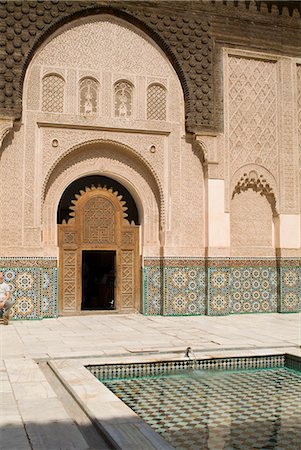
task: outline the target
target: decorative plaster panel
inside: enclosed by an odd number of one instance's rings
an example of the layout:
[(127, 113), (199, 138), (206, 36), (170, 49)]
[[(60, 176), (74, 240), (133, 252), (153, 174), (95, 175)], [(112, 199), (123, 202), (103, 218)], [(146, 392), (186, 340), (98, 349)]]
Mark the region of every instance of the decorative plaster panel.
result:
[(282, 58), (279, 62), (280, 80), (279, 87), (280, 93), (279, 104), (280, 114), (278, 126), (280, 130), (281, 142), (278, 164), (280, 172), (281, 213), (295, 213), (299, 212), (299, 189), (300, 181), (298, 182), (299, 177), (298, 164), (298, 140), (295, 120), (294, 120), (296, 99), (294, 91), (294, 86), (293, 82), (295, 73), (295, 65), (292, 58)]
[(249, 163), (261, 164), (271, 171), (276, 177), (277, 173), (278, 151), (277, 111), (278, 111), (277, 68), (275, 61), (269, 61), (247, 57), (229, 56), (227, 60), (228, 86), (227, 94), (228, 98), (228, 117), (230, 158), (229, 165), (233, 174), (240, 166)]
[(271, 206), (265, 196), (262, 195), (252, 189), (245, 190), (247, 191), (235, 194), (231, 201), (230, 218), (231, 240), (231, 247), (269, 247), (273, 246), (272, 231), (273, 233), (273, 219)]
[[(35, 57), (34, 64), (53, 66), (67, 66), (86, 70), (90, 69), (94, 71), (98, 68), (113, 72), (136, 74), (149, 73), (151, 69), (152, 74), (161, 77), (166, 77), (167, 74), (172, 75), (173, 70), (170, 64), (154, 44), (150, 43), (139, 30), (134, 28), (125, 21), (121, 21), (111, 16), (93, 16), (83, 19), (79, 22), (72, 22), (60, 30)], [(76, 47), (73, 42), (77, 42)]]
[[(297, 65), (297, 111), (298, 131), (298, 139), (299, 159), (299, 187), (301, 184), (301, 65)], [(299, 209), (301, 213), (301, 198), (300, 200), (300, 207)], [(300, 188), (300, 195), (301, 193), (301, 186)]]
[[(24, 129), (21, 128), (6, 139), (0, 153), (0, 235), (1, 247), (8, 247), (13, 245), (17, 247), (22, 245), (23, 206), (22, 202), (24, 161), (21, 149), (23, 148), (24, 134)], [(6, 250), (4, 255), (7, 255)]]

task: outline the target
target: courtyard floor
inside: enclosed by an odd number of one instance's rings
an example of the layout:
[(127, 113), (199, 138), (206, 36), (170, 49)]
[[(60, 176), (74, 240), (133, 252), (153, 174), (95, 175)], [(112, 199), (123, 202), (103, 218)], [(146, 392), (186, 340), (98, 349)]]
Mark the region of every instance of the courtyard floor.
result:
[[(47, 362), (94, 357), (107, 362), (124, 358), (136, 360), (153, 354), (155, 360), (172, 354), (183, 359), (186, 347), (191, 346), (198, 358), (209, 357), (272, 354), (289, 352), (301, 356), (301, 314), (271, 314), (235, 315), (220, 317), (199, 316), (191, 317), (168, 317), (133, 315), (90, 315), (33, 321), (12, 321), (8, 326), (0, 325), (1, 352), (0, 365), (0, 450), (67, 450), (102, 449), (111, 448), (88, 424), (87, 418), (72, 398), (68, 396), (47, 365)], [(136, 450), (144, 450), (137, 445)]]

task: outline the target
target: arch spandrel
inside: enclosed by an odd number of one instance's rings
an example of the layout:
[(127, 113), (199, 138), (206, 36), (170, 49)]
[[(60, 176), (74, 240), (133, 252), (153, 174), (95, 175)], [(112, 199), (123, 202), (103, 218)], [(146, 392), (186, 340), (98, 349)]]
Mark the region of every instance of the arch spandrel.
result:
[[(62, 31), (64, 26), (84, 17), (89, 17), (96, 14), (100, 17), (106, 15), (114, 19), (122, 20), (142, 35), (141, 30), (148, 40), (157, 46), (165, 57), (171, 64), (180, 82), (184, 94), (185, 104), (186, 126), (188, 131), (192, 132), (202, 128), (216, 128), (213, 111), (213, 104), (214, 100), (213, 91), (212, 48), (211, 23), (208, 17), (202, 13), (199, 18), (191, 17), (186, 19), (187, 26), (183, 26), (182, 12), (174, 12), (170, 14), (161, 14), (152, 10), (147, 11), (148, 6), (118, 4), (118, 8), (108, 6), (101, 6), (95, 2), (89, 2), (85, 5), (79, 2), (70, 2), (70, 5), (65, 5), (56, 12), (56, 16), (46, 23), (37, 15), (38, 22), (33, 21), (33, 28), (39, 22), (39, 28), (29, 36), (28, 49), (23, 58), (17, 63), (18, 67), (17, 81), (20, 87), (14, 92), (13, 101), (13, 112), (11, 104), (12, 98), (7, 98), (9, 108), (16, 118), (20, 118), (22, 107), (22, 94), (23, 88), (26, 83), (25, 77), (35, 55), (53, 36)], [(188, 37), (199, 49), (203, 49), (202, 67), (203, 83), (202, 95), (200, 95), (199, 80), (199, 69), (195, 59), (195, 50), (187, 51), (187, 41)], [(177, 40), (173, 40), (174, 34), (173, 28), (177, 25)], [(31, 12), (33, 16), (37, 14), (36, 8), (32, 5)], [(43, 2), (38, 8), (44, 9)], [(52, 5), (52, 9), (57, 9), (56, 5)], [(13, 14), (8, 12), (13, 21)]]

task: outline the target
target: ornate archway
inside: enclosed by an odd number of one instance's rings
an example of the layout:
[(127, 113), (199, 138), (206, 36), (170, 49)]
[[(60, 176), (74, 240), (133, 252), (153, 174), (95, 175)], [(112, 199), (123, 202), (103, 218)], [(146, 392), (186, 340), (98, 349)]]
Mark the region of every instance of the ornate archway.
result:
[(83, 305), (83, 279), (84, 275), (83, 264), (83, 252), (111, 252), (115, 254), (114, 273), (114, 309), (118, 312), (131, 312), (140, 310), (139, 226), (129, 223), (126, 212), (127, 208), (122, 196), (112, 190), (105, 187), (93, 187), (87, 187), (78, 194), (71, 207), (70, 219), (58, 225), (58, 233), (60, 257), (59, 304), (59, 313), (64, 315), (80, 313)]

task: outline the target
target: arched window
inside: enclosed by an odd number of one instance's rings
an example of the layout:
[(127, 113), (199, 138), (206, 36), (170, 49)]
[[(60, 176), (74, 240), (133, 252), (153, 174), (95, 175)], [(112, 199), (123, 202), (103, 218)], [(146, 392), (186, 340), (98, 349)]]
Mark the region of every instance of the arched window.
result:
[(162, 86), (158, 84), (153, 84), (148, 87), (147, 92), (147, 119), (151, 120), (155, 120), (166, 121), (166, 89)]
[(63, 78), (57, 75), (52, 74), (44, 77), (42, 83), (42, 111), (46, 112), (50, 112), (61, 113), (64, 111), (64, 86), (65, 82), (64, 82)]
[(133, 101), (132, 97), (133, 91), (133, 86), (129, 82), (125, 81), (118, 81), (115, 85), (115, 117), (130, 117), (132, 114), (132, 107)]
[(96, 115), (98, 107), (98, 85), (97, 81), (91, 78), (86, 78), (80, 81), (80, 114), (86, 116), (91, 116)]

